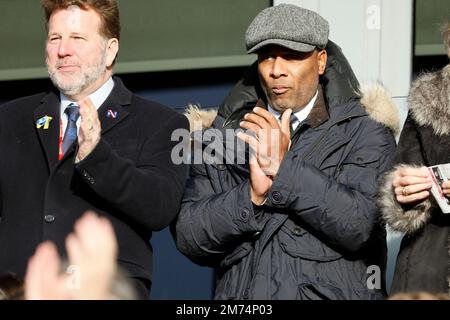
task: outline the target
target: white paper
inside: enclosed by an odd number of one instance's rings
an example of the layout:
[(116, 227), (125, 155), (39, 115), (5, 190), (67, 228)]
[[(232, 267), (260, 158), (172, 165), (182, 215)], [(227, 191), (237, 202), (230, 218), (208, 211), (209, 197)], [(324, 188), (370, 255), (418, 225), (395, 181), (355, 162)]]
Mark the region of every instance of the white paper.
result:
[(450, 213), (450, 199), (447, 198), (442, 191), (442, 183), (445, 181), (450, 180), (450, 163), (446, 163), (448, 164), (444, 164), (428, 167), (433, 183), (432, 185), (431, 192), (443, 213), (447, 214)]

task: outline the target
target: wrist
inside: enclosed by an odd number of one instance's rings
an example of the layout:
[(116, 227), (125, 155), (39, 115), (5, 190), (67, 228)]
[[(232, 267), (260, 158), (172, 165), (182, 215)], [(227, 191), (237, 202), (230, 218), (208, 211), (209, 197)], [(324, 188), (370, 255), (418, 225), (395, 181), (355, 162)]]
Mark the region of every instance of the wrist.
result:
[(263, 206), (267, 199), (266, 194), (260, 195), (256, 194), (252, 187), (251, 192), (251, 200), (253, 204), (257, 206)]
[(99, 143), (100, 142), (100, 138), (99, 138), (90, 146), (84, 144), (79, 146), (76, 155), (75, 159), (75, 163), (78, 163), (82, 161), (87, 157), (95, 150)]

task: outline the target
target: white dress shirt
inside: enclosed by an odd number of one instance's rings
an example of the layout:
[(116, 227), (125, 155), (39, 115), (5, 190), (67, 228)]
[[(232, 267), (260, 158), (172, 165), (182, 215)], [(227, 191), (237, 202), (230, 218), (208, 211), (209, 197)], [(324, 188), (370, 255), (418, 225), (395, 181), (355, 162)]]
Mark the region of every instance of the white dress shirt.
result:
[[(294, 113), (296, 117), (296, 121), (293, 122), (292, 126), (294, 131), (295, 131), (299, 124), (307, 118), (313, 107), (317, 99), (318, 95), (318, 91), (317, 90), (314, 96), (306, 106), (298, 112)], [(280, 122), (281, 120), (281, 114), (270, 106), (269, 104), (268, 106), (268, 111), (274, 115)]]

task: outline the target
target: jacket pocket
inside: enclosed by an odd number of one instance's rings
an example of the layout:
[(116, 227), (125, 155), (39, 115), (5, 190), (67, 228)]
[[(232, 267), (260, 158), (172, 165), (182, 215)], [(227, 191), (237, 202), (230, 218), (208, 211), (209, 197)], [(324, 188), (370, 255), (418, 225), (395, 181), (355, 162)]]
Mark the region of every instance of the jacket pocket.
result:
[(330, 248), (320, 240), (313, 235), (294, 223), (292, 220), (287, 220), (278, 233), (278, 240), (283, 251), (287, 254), (293, 257), (308, 260), (320, 262), (327, 262), (340, 259), (342, 255)]
[(252, 249), (253, 248), (251, 243), (247, 242), (245, 242), (234, 250), (232, 253), (225, 257), (220, 264), (220, 268), (227, 269), (236, 264), (250, 253)]
[(373, 164), (379, 160), (380, 156), (380, 154), (376, 152), (367, 152), (367, 149), (364, 154), (358, 153), (349, 155), (342, 163), (342, 165), (351, 165), (363, 167), (367, 167), (368, 165)]
[(379, 160), (381, 155), (375, 152), (366, 152), (363, 154), (357, 153), (349, 155), (340, 165), (336, 173), (336, 180), (339, 182), (352, 187), (357, 190), (361, 191), (368, 194), (375, 195), (377, 193), (378, 183), (377, 179), (378, 175)]
[(371, 292), (370, 290), (346, 288), (344, 287), (340, 288), (329, 284), (318, 281), (314, 283), (304, 283), (299, 285), (298, 292), (298, 298), (301, 300), (376, 300), (383, 299), (382, 293), (376, 292)]
[(298, 286), (298, 295), (299, 293), (298, 300), (333, 300), (337, 299), (338, 293), (332, 288), (314, 283), (315, 284), (309, 283), (305, 283)]
[(244, 291), (249, 282), (251, 263), (252, 265), (252, 256), (248, 256), (253, 253), (253, 245), (249, 242), (245, 242), (237, 248), (221, 262), (216, 274), (216, 282), (215, 299), (226, 300), (233, 300), (242, 297)]
[(324, 169), (338, 165), (342, 156), (344, 148), (349, 142), (351, 138), (341, 134), (338, 133), (334, 134), (330, 134), (322, 141), (316, 146), (313, 149), (314, 152), (310, 153), (305, 160), (314, 164), (319, 168), (323, 170)]

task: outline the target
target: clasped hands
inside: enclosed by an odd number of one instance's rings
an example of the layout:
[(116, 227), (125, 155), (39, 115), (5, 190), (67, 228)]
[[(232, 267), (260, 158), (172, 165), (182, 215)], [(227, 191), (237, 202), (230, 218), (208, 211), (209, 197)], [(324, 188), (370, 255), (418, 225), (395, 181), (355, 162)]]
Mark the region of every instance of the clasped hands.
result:
[(264, 202), (266, 197), (279, 170), (283, 158), (290, 148), (291, 144), (290, 133), (290, 118), (292, 113), (292, 109), (287, 109), (283, 114), (281, 118), (281, 125), (278, 121), (271, 113), (262, 108), (256, 107), (252, 113), (247, 113), (240, 124), (243, 129), (250, 130), (252, 132), (238, 133), (237, 137), (249, 145), (251, 149), (250, 164), (250, 175), (251, 199), (254, 204), (260, 205)]

